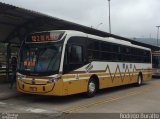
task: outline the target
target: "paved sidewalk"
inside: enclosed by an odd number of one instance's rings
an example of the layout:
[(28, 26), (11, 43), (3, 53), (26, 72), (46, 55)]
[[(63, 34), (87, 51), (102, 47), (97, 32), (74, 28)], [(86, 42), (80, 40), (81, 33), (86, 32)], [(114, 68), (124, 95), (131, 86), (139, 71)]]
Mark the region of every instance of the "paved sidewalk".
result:
[(0, 100), (4, 100), (18, 96), (18, 94), (21, 94), (17, 92), (15, 87), (14, 85), (12, 89), (9, 88), (10, 84), (8, 83), (0, 83)]

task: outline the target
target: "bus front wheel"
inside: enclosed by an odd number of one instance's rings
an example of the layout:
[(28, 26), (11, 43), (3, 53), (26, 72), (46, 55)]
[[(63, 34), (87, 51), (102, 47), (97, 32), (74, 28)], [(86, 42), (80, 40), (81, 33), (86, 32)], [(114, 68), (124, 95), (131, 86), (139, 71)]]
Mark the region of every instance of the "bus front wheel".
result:
[(97, 83), (95, 79), (91, 78), (88, 83), (87, 97), (90, 97), (88, 98), (93, 97), (94, 97), (97, 91)]

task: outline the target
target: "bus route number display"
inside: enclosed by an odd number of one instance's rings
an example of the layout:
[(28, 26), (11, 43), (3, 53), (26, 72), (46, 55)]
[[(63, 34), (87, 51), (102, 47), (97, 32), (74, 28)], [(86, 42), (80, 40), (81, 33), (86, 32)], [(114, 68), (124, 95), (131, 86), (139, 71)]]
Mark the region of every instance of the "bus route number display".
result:
[(63, 33), (59, 32), (44, 32), (46, 33), (42, 32), (44, 33), (37, 33), (29, 35), (29, 36), (26, 40), (26, 42), (47, 42), (60, 40), (61, 36), (62, 38)]
[(36, 35), (32, 35), (31, 38), (32, 42), (39, 42), (52, 41), (57, 41), (59, 38), (59, 34), (54, 34), (46, 35), (42, 35), (34, 34)]

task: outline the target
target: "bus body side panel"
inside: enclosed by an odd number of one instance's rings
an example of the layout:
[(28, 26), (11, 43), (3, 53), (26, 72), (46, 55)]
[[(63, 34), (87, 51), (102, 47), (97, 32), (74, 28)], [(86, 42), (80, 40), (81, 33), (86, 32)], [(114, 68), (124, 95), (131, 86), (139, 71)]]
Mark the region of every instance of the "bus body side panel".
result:
[[(81, 37), (72, 37), (72, 38), (68, 40), (67, 46), (68, 48), (71, 45), (75, 45), (82, 46), (83, 48), (83, 59), (87, 61), (85, 63), (85, 61), (77, 67), (75, 64), (67, 65), (63, 65), (64, 74), (62, 78), (64, 82), (63, 89), (64, 94), (67, 95), (80, 93), (88, 91), (87, 90), (88, 82), (92, 75), (96, 75), (98, 77), (99, 85), (99, 89), (100, 89), (117, 86), (129, 84), (136, 83), (138, 78), (139, 72), (142, 72), (143, 77), (143, 81), (151, 79), (151, 73), (147, 71), (152, 68), (151, 64), (139, 63), (135, 63), (117, 62), (97, 61), (93, 61), (92, 56), (90, 57), (89, 51), (94, 47), (92, 46), (96, 47), (96, 50), (94, 50), (93, 51), (95, 54), (97, 49), (100, 50), (101, 49), (97, 47), (100, 47), (96, 41), (89, 38)], [(67, 55), (67, 48), (66, 47), (65, 51)], [(64, 55), (64, 62), (65, 64), (65, 59), (66, 57)], [(95, 43), (92, 42), (95, 41)], [(85, 75), (86, 77), (83, 76)]]
[(85, 92), (87, 91), (88, 79), (78, 80), (79, 79), (75, 80), (77, 79), (74, 80), (66, 81), (66, 79), (64, 79), (64, 83), (63, 87), (64, 91), (63, 89), (64, 95), (68, 95), (80, 93)]
[(143, 77), (143, 81), (147, 81), (152, 79), (152, 70), (147, 69), (149, 70), (145, 71), (142, 72)]
[[(89, 80), (92, 75), (97, 75), (99, 80), (99, 88), (101, 89), (111, 87), (119, 86), (129, 84), (137, 83), (137, 79), (140, 71), (141, 72), (142, 72), (144, 82), (151, 79), (151, 70), (150, 72), (151, 65), (149, 64), (130, 63), (125, 63), (125, 67), (124, 68), (124, 63), (108, 62), (92, 62), (93, 68), (90, 72), (86, 72), (86, 68), (89, 64), (86, 65), (80, 68), (62, 76), (62, 78), (64, 82), (64, 89), (65, 95), (69, 95), (74, 94), (85, 92), (87, 91), (87, 87), (88, 83)], [(129, 67), (130, 66), (132, 67)], [(120, 68), (117, 68), (118, 67)]]

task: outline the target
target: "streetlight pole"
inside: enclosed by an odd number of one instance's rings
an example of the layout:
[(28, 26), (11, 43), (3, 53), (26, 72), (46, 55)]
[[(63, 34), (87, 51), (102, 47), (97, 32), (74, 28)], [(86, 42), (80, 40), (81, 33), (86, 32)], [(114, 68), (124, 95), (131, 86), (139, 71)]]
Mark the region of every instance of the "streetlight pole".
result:
[(157, 46), (159, 46), (159, 41), (158, 43), (159, 39), (159, 28), (160, 26), (156, 26), (157, 28)]
[(111, 33), (111, 24), (110, 11), (110, 1), (112, 0), (108, 0), (109, 13), (109, 33)]

